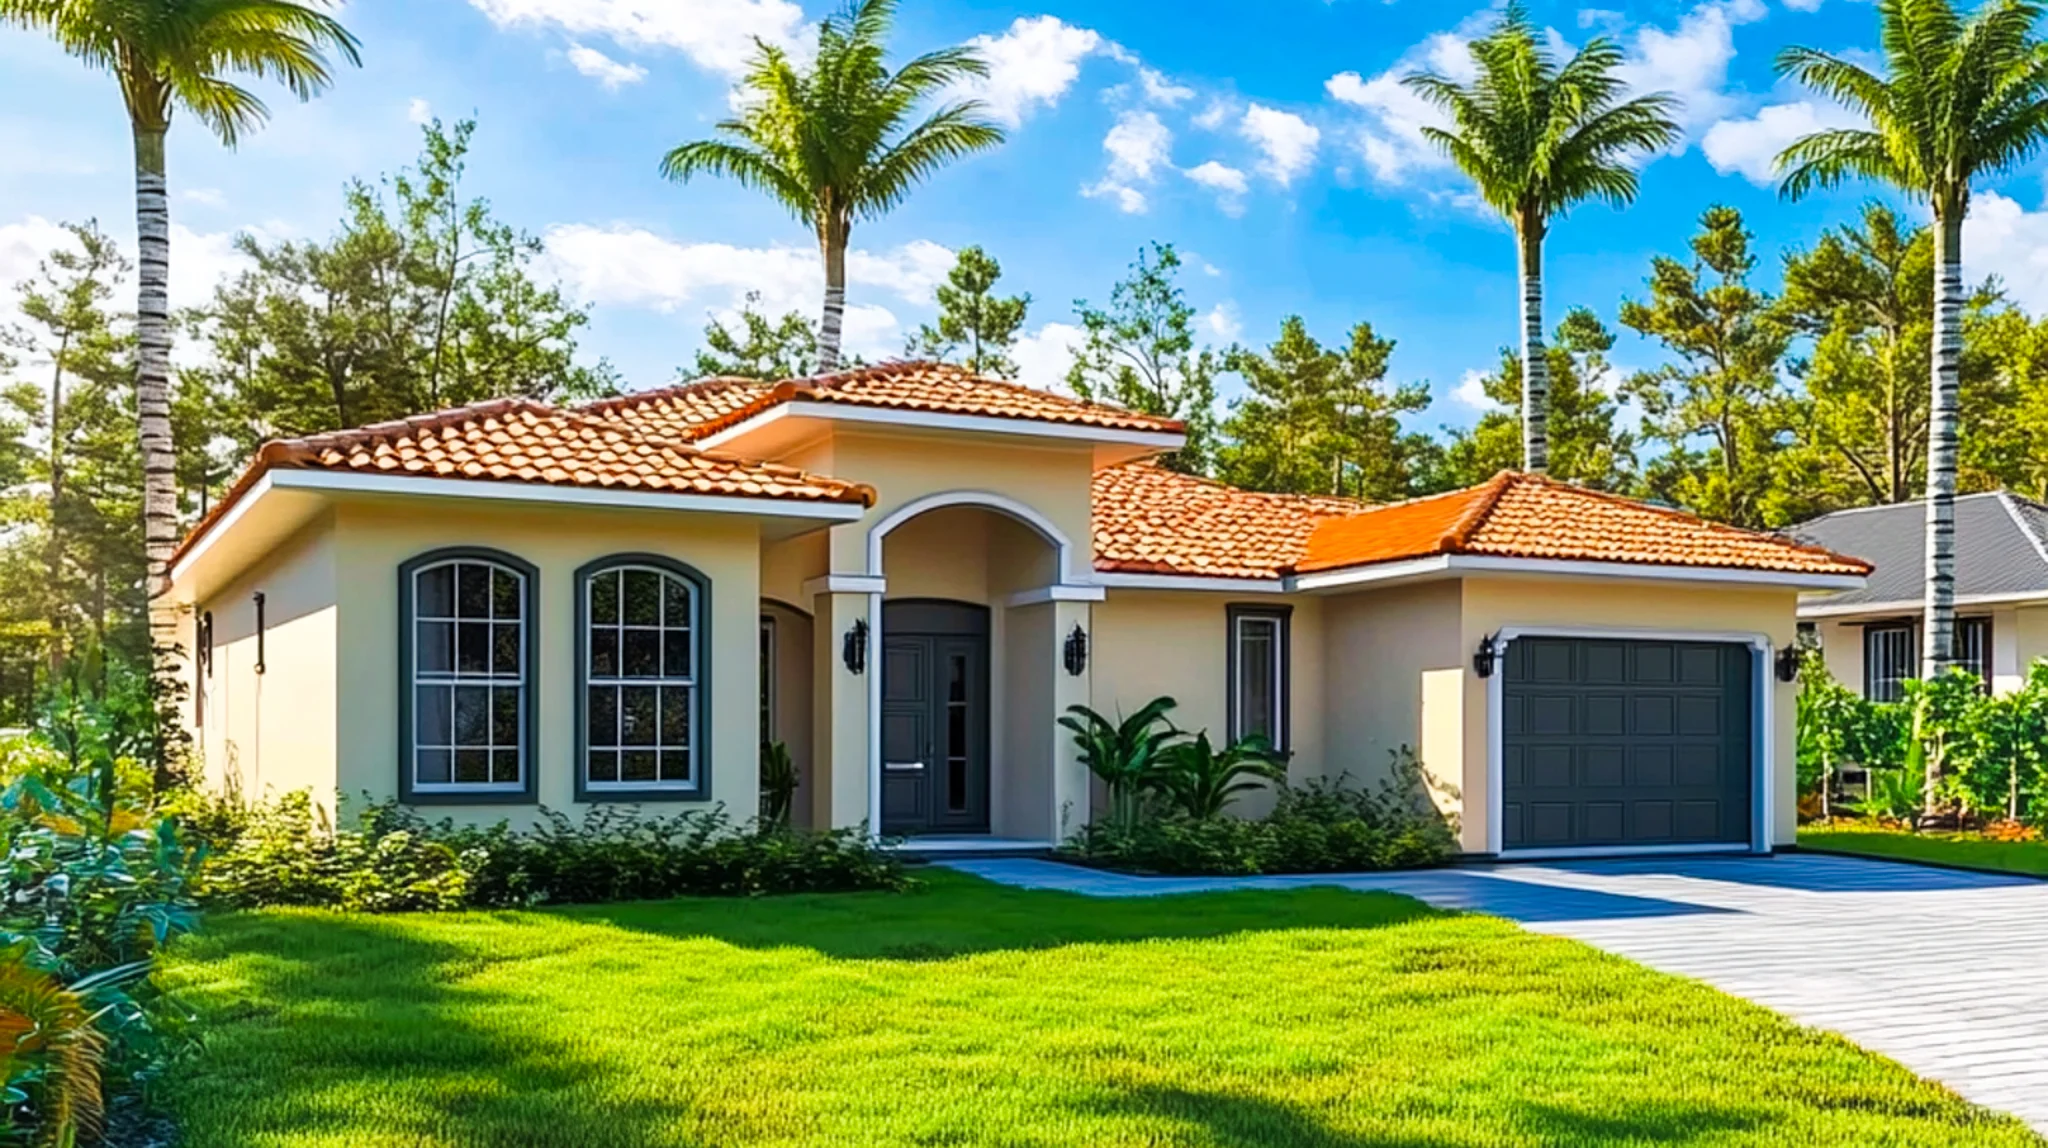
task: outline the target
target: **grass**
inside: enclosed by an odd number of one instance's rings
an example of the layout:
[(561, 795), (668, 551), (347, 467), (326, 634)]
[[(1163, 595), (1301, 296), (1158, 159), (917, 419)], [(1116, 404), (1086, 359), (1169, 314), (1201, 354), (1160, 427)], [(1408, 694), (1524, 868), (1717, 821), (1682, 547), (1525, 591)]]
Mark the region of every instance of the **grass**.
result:
[(1875, 825), (1859, 825), (1852, 828), (1804, 828), (1797, 837), (1801, 848), (1927, 862), (1980, 870), (2048, 876), (2048, 841), (1998, 842), (1973, 833), (1939, 833), (1915, 834), (1905, 830), (1881, 828)]
[(1440, 913), (1405, 898), (1322, 889), (1109, 901), (999, 887), (940, 870), (913, 893), (672, 902), (550, 911), (366, 917), (306, 910), (224, 916), (180, 948), (169, 976), (206, 1019), (204, 1049), (175, 1096), (190, 1148), (789, 1146), (1128, 1145), (1239, 1148), (1490, 1148), (1580, 1145), (2041, 1145), (2019, 1123), (1977, 1110), (1890, 1062), (1704, 987), (1491, 918)]

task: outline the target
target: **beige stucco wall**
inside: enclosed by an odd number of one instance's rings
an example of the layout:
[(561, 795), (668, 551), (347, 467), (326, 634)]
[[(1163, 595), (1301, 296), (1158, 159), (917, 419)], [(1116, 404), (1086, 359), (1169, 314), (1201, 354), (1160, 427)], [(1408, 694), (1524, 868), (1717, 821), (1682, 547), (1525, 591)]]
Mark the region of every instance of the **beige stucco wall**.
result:
[[(1231, 605), (1291, 607), (1290, 640), (1290, 780), (1300, 782), (1325, 772), (1324, 600), (1307, 596), (1112, 589), (1093, 609), (1090, 706), (1112, 719), (1135, 711), (1158, 696), (1172, 696), (1178, 704), (1170, 716), (1183, 729), (1208, 732), (1213, 743), (1228, 738), (1228, 609)], [(1255, 816), (1270, 807), (1270, 797), (1250, 794), (1234, 811)]]
[(2013, 628), (2016, 640), (2016, 672), (2023, 675), (2027, 673), (2034, 662), (2048, 658), (2048, 606), (2028, 606), (2014, 611)]
[[(1731, 586), (1629, 583), (1606, 580), (1556, 580), (1505, 576), (1464, 580), (1461, 647), (1474, 650), (1481, 639), (1506, 627), (1584, 627), (1587, 632), (1637, 631), (1767, 636), (1774, 651), (1792, 643), (1796, 636), (1795, 591)], [(1468, 673), (1463, 693), (1464, 764), (1462, 841), (1468, 852), (1486, 849), (1486, 816), (1491, 793), (1487, 682)], [(1795, 686), (1777, 682), (1768, 662), (1760, 669), (1771, 696), (1773, 764), (1771, 779), (1772, 845), (1790, 845), (1796, 840)]]
[(1462, 817), (1460, 798), (1464, 781), (1462, 713), (1464, 683), (1470, 661), (1462, 644), (1462, 583), (1449, 580), (1338, 595), (1325, 601), (1325, 713), (1329, 756), (1322, 769), (1331, 777), (1348, 776), (1348, 784), (1374, 786), (1387, 776), (1394, 754), (1404, 746), (1416, 752), (1433, 783), (1432, 797), (1445, 812)]
[[(197, 608), (213, 615), (212, 673), (202, 676), (193, 702), (202, 712), (192, 731), (209, 785), (237, 792), (254, 802), (305, 788), (331, 808), (336, 782), (338, 702), (337, 644), (340, 633), (336, 538), (331, 517), (303, 530)], [(257, 673), (256, 617), (253, 594), (265, 594), (264, 673)]]
[[(689, 565), (701, 573), (711, 586), (704, 614), (710, 628), (705, 674), (711, 692), (701, 720), (708, 724), (709, 797), (743, 821), (758, 811), (759, 539), (756, 523), (738, 516), (582, 508), (466, 506), (454, 514), (444, 502), (391, 501), (344, 504), (336, 513), (336, 563), (342, 619), (337, 661), (342, 682), (337, 758), (339, 787), (347, 794), (395, 795), (398, 775), (398, 566), (420, 553), (456, 546), (488, 547), (517, 556), (538, 568), (537, 687), (539, 742), (528, 766), (536, 770), (538, 803), (577, 816), (583, 807), (574, 800), (575, 571), (593, 560), (619, 553), (651, 553)], [(435, 812), (471, 821), (531, 821), (536, 810), (529, 804), (436, 805)], [(707, 806), (707, 802), (661, 802), (648, 807), (662, 814)]]

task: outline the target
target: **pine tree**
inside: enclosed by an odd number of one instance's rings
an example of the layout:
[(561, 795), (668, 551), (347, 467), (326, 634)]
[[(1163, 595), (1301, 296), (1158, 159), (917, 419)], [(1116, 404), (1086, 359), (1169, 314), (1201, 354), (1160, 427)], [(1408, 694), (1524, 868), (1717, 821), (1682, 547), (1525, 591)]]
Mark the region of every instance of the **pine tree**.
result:
[(1016, 377), (1018, 366), (1010, 356), (1031, 302), (1029, 294), (1006, 298), (994, 295), (994, 288), (1001, 275), (1001, 265), (978, 246), (970, 246), (959, 251), (954, 267), (936, 291), (940, 312), (936, 325), (924, 325), (908, 339), (906, 355), (952, 362), (957, 353), (959, 364), (975, 375), (1007, 379)]

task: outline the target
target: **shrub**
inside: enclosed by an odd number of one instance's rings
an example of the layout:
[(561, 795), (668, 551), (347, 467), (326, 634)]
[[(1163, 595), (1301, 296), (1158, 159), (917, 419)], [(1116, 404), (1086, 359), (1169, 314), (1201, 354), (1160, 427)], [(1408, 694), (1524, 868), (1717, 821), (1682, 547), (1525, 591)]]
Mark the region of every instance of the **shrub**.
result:
[(1411, 750), (1395, 752), (1393, 774), (1374, 789), (1353, 789), (1345, 778), (1281, 787), (1273, 813), (1261, 819), (1197, 818), (1180, 813), (1125, 824), (1113, 819), (1089, 825), (1062, 847), (1062, 856), (1080, 863), (1132, 872), (1183, 875), (1236, 875), (1365, 871), (1418, 867), (1442, 863), (1457, 854), (1456, 841), (1447, 821), (1436, 811), (1422, 785), (1421, 769)]
[(1178, 704), (1170, 697), (1157, 697), (1137, 712), (1113, 722), (1088, 706), (1074, 704), (1056, 723), (1073, 733), (1081, 762), (1106, 785), (1112, 820), (1126, 826), (1136, 824), (1144, 795), (1156, 782), (1163, 752), (1186, 735), (1172, 727), (1166, 715)]
[(150, 1093), (183, 1043), (180, 1031), (184, 1016), (150, 979), (157, 955), (170, 940), (196, 926), (196, 911), (188, 888), (195, 858), (183, 841), (176, 820), (153, 811), (140, 799), (150, 788), (150, 769), (124, 753), (115, 722), (90, 698), (60, 697), (35, 735), (6, 747), (0, 793), (0, 853), (7, 861), (0, 883), (0, 1034), (5, 1034), (7, 1138), (53, 1144), (93, 1138), (103, 1119), (113, 1138), (133, 1138), (152, 1124)]
[(908, 882), (902, 864), (859, 831), (807, 832), (756, 823), (738, 825), (721, 809), (650, 819), (627, 807), (596, 807), (579, 822), (545, 809), (536, 827), (518, 830), (503, 822), (486, 828), (428, 821), (393, 803), (367, 805), (353, 827), (334, 828), (302, 792), (236, 816), (214, 815), (210, 821), (229, 830), (202, 871), (202, 895), (229, 906), (302, 905), (375, 912), (620, 901), (696, 895), (751, 895), (903, 888)]
[(1218, 818), (1239, 794), (1286, 781), (1285, 761), (1262, 736), (1243, 739), (1217, 752), (1204, 731), (1193, 739), (1166, 747), (1147, 781), (1149, 788), (1168, 802), (1175, 813), (1197, 821)]

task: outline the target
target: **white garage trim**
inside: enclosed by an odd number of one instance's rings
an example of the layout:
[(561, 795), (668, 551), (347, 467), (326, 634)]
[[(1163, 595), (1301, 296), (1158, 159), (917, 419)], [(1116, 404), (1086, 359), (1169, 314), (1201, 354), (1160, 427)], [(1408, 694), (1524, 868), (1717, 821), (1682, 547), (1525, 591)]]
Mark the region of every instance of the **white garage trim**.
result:
[(1506, 860), (1526, 859), (1741, 852), (1742, 845), (1696, 844), (1656, 846), (1614, 846), (1504, 851), (1504, 755), (1503, 706), (1506, 646), (1519, 637), (1551, 637), (1632, 641), (1667, 641), (1745, 645), (1752, 651), (1751, 810), (1751, 837), (1747, 853), (1770, 853), (1775, 773), (1774, 644), (1769, 635), (1752, 632), (1679, 631), (1570, 626), (1510, 625), (1501, 627), (1494, 636), (1502, 658), (1487, 681), (1487, 852)]

